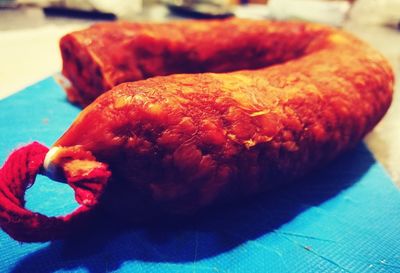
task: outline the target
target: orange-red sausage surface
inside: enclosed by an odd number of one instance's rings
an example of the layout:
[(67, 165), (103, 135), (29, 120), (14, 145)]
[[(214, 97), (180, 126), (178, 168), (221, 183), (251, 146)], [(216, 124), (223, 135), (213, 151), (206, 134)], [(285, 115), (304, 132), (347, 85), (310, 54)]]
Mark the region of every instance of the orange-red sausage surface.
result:
[[(349, 34), (335, 29), (307, 23), (252, 21), (234, 19), (224, 21), (153, 24), (111, 23), (98, 25), (84, 31), (71, 34), (63, 39), (64, 73), (79, 91), (71, 95), (73, 100), (86, 104), (104, 90), (121, 82), (178, 72), (211, 71), (225, 71), (276, 64), (265, 68), (224, 73), (180, 74), (121, 84), (98, 98), (83, 111), (71, 127), (54, 145), (62, 147), (75, 147), (92, 152), (98, 160), (109, 164), (113, 178), (101, 202), (114, 209), (127, 208), (146, 215), (151, 211), (166, 211), (174, 213), (190, 212), (217, 202), (236, 199), (266, 190), (289, 179), (300, 176), (337, 156), (341, 152), (354, 146), (382, 117), (390, 105), (393, 86), (393, 74), (388, 64), (380, 54)], [(78, 59), (82, 66), (82, 71), (76, 63)]]

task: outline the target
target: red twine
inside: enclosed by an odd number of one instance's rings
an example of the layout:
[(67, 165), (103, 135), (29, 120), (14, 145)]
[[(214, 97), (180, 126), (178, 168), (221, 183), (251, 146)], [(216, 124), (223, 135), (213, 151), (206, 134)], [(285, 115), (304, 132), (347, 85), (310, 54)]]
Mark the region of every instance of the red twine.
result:
[[(81, 206), (73, 212), (65, 216), (53, 217), (48, 217), (42, 214), (30, 211), (24, 207), (25, 203), (24, 197), (26, 191), (34, 182), (37, 174), (43, 170), (43, 164), (48, 148), (36, 142), (34, 142), (13, 152), (0, 170), (0, 227), (13, 238), (20, 241), (29, 242), (36, 242), (53, 240), (62, 238), (75, 231), (87, 221), (93, 208), (104, 189), (107, 182), (111, 174), (107, 169), (107, 165), (96, 161), (94, 157), (89, 153), (85, 152), (86, 161), (92, 162), (89, 170), (87, 166), (80, 169), (79, 164), (70, 164), (76, 159), (68, 157), (67, 164), (59, 166), (63, 169), (66, 182), (74, 189), (76, 199)], [(80, 157), (78, 161), (83, 161)]]

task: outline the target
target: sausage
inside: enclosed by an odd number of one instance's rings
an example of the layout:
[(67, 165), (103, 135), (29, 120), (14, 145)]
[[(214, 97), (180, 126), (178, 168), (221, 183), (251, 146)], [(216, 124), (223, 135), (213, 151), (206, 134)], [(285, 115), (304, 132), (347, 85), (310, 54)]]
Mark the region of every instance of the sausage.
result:
[[(48, 152), (43, 164), (49, 175), (64, 177), (73, 188), (82, 207), (100, 207), (120, 214), (126, 219), (144, 219), (162, 214), (173, 215), (189, 214), (219, 203), (233, 202), (271, 189), (312, 171), (354, 146), (373, 128), (386, 112), (391, 102), (393, 86), (393, 73), (387, 61), (373, 49), (345, 32), (312, 24), (298, 23), (274, 23), (231, 20), (221, 22), (175, 23), (183, 29), (185, 25), (193, 33), (198, 30), (205, 43), (211, 41), (202, 33), (204, 29), (232, 26), (249, 28), (249, 32), (263, 26), (279, 38), (290, 33), (295, 41), (285, 39), (274, 46), (258, 44), (260, 48), (271, 48), (263, 56), (275, 65), (264, 68), (221, 73), (177, 74), (120, 84), (100, 96), (82, 111), (73, 124)], [(46, 220), (29, 217), (27, 226), (10, 226), (10, 216), (0, 214), (0, 225), (17, 240), (29, 241), (54, 239), (66, 220), (62, 218), (55, 228), (42, 235)], [(238, 60), (226, 58), (220, 62), (206, 61), (201, 69), (223, 67), (221, 71), (261, 65), (265, 61), (242, 61), (238, 55)], [(90, 89), (89, 93), (82, 93), (79, 101), (86, 104), (99, 90)], [(205, 49), (205, 57), (218, 58), (218, 41), (215, 48)], [(105, 87), (119, 82), (103, 73), (102, 79)], [(155, 74), (168, 74), (175, 69), (160, 65)], [(99, 35), (104, 38), (106, 28), (113, 25), (101, 25)], [(80, 177), (86, 185), (82, 186), (70, 177)], [(78, 32), (64, 39), (72, 39), (86, 32)], [(94, 178), (99, 172), (104, 174), (101, 179)], [(188, 67), (201, 59), (198, 55)], [(144, 29), (156, 27), (151, 25), (143, 25)], [(269, 39), (260, 37), (258, 41), (266, 41)], [(176, 42), (176, 50), (180, 49), (180, 43)], [(285, 51), (296, 48), (296, 53)], [(96, 27), (87, 31), (95, 33)], [(71, 80), (77, 86), (84, 86)]]

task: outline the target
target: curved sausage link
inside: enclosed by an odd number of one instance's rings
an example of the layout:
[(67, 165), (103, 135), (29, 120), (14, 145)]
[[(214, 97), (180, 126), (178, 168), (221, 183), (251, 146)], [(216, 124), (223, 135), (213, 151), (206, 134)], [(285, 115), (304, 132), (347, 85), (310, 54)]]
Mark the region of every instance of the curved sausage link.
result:
[[(346, 33), (335, 29), (307, 23), (251, 21), (234, 19), (224, 21), (171, 23), (158, 25), (122, 23), (103, 24), (65, 37), (62, 46), (66, 50), (73, 47), (87, 49), (88, 62), (99, 70), (98, 85), (76, 82), (67, 57), (64, 72), (83, 95), (76, 100), (86, 103), (106, 89), (126, 80), (137, 80), (156, 75), (210, 70), (218, 72), (276, 64), (265, 68), (224, 73), (182, 74), (159, 77), (119, 85), (101, 96), (83, 111), (69, 130), (56, 142), (55, 146), (78, 146), (92, 152), (97, 159), (108, 164), (111, 168), (113, 180), (103, 198), (103, 204), (114, 210), (125, 208), (147, 216), (149, 211), (166, 211), (174, 213), (187, 213), (217, 202), (224, 202), (260, 192), (304, 174), (332, 159), (361, 140), (382, 117), (390, 105), (393, 87), (393, 73), (385, 59), (370, 47)], [(105, 43), (112, 39), (119, 42), (111, 45)], [(122, 72), (127, 67), (127, 74)]]

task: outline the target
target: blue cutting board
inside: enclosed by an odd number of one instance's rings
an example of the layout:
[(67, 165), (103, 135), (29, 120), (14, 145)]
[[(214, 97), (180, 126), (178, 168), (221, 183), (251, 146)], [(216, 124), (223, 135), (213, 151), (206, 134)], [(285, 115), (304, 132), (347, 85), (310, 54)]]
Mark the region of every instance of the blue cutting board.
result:
[[(99, 224), (99, 228), (88, 233), (83, 238), (49, 243), (21, 244), (11, 239), (0, 230), (0, 272), (154, 272), (158, 273), (179, 272), (357, 272), (400, 272), (400, 193), (381, 166), (374, 159), (364, 145), (360, 144), (356, 149), (342, 156), (333, 163), (305, 178), (294, 182), (289, 186), (246, 201), (233, 207), (216, 209), (185, 224), (165, 227), (161, 222), (158, 227), (124, 227), (111, 220)], [(48, 78), (0, 102), (0, 159), (1, 163), (14, 148), (34, 140), (50, 145), (59, 137), (79, 113), (80, 109), (68, 103), (61, 88), (52, 78)], [(41, 177), (27, 193), (27, 205), (30, 209), (52, 215), (64, 214), (76, 208), (71, 189), (67, 186)]]

